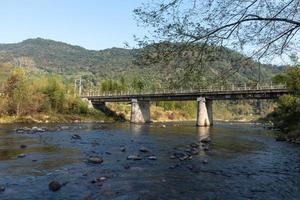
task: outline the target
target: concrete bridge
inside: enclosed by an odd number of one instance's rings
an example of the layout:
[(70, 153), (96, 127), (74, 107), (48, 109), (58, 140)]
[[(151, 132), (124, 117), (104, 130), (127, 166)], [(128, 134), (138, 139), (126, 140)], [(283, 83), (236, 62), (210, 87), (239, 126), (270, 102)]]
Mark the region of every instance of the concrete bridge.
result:
[(107, 110), (105, 103), (108, 102), (131, 102), (131, 123), (146, 123), (151, 121), (150, 114), (150, 101), (182, 101), (193, 100), (197, 101), (197, 117), (196, 126), (209, 126), (213, 125), (212, 104), (212, 100), (232, 100), (255, 99), (275, 99), (289, 92), (284, 85), (274, 85), (270, 84), (258, 85), (227, 85), (197, 89), (183, 90), (164, 90), (148, 92), (116, 92), (112, 93), (110, 92), (90, 91), (81, 97), (87, 99), (92, 103), (94, 107), (103, 111)]

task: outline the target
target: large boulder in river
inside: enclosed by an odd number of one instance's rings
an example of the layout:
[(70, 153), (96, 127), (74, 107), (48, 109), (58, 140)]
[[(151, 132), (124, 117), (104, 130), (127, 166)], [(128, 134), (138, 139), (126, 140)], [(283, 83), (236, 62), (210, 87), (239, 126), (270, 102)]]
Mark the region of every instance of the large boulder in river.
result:
[(57, 181), (51, 181), (48, 186), (50, 188), (48, 189), (54, 192), (57, 191), (61, 188), (62, 185)]
[(6, 188), (4, 187), (6, 186), (0, 185), (0, 193), (5, 191)]

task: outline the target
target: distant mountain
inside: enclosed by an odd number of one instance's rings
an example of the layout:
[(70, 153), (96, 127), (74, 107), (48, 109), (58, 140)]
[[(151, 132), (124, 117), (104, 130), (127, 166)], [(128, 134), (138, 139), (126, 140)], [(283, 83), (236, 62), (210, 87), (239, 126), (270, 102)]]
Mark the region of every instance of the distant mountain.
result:
[[(11, 44), (0, 44), (0, 63), (10, 63), (15, 66), (21, 66), (34, 68), (48, 72), (60, 73), (66, 76), (72, 76), (80, 74), (84, 74), (92, 76), (97, 79), (120, 77), (120, 75), (129, 77), (137, 75), (138, 76), (145, 76), (153, 80), (163, 80), (175, 72), (175, 71), (171, 66), (155, 65), (145, 66), (137, 65), (133, 57), (133, 51), (139, 51), (120, 48), (114, 48), (97, 51), (93, 50), (88, 50), (84, 48), (56, 41), (38, 38), (36, 39), (29, 39), (19, 43)], [(225, 50), (223, 58), (219, 58), (221, 62), (215, 61), (210, 67), (208, 74), (216, 74), (232, 65), (230, 57), (236, 56), (236, 52), (229, 50)], [(233, 80), (242, 80), (257, 79), (258, 70), (258, 63), (252, 62), (251, 67), (247, 68), (243, 68), (231, 78)], [(281, 69), (275, 66), (267, 65), (262, 65), (261, 69), (262, 73), (262, 79), (270, 79), (271, 76), (279, 72)]]
[(20, 43), (12, 44), (0, 44), (0, 62), (9, 62), (17, 66), (30, 66), (50, 72), (57, 72), (65, 74), (75, 74), (81, 71), (88, 71), (93, 73), (105, 75), (110, 71), (117, 71), (129, 68), (132, 64), (130, 54), (130, 50), (125, 49), (115, 48), (100, 51), (88, 50), (81, 47), (59, 42), (38, 38), (36, 39), (29, 39)]

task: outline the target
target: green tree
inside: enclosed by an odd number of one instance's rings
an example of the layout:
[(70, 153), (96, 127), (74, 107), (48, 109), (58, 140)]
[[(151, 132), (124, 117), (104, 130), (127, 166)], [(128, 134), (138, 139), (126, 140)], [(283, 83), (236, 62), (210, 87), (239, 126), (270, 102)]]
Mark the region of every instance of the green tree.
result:
[(62, 81), (60, 77), (54, 75), (50, 75), (47, 79), (47, 85), (43, 88), (42, 89), (43, 94), (48, 98), (50, 103), (51, 109), (55, 112), (63, 112), (64, 110), (64, 103), (66, 99), (66, 90), (65, 86)]
[(5, 95), (5, 99), (1, 101), (8, 103), (7, 104), (7, 112), (12, 114), (16, 114), (17, 116), (29, 114), (36, 112), (40, 109), (42, 102), (41, 97), (42, 99), (42, 95), (37, 93), (31, 85), (31, 82), (26, 71), (22, 68), (17, 68), (12, 71), (10, 76), (7, 80), (5, 87), (4, 93)]
[(290, 95), (285, 95), (279, 98), (277, 107), (274, 112), (269, 115), (269, 116), (275, 125), (277, 127), (283, 131), (288, 133), (295, 131), (300, 135), (300, 130), (299, 132), (300, 124), (299, 120), (300, 116), (300, 68), (296, 67), (289, 67), (285, 73), (274, 77), (274, 81), (281, 83), (285, 83), (290, 91), (294, 93)]

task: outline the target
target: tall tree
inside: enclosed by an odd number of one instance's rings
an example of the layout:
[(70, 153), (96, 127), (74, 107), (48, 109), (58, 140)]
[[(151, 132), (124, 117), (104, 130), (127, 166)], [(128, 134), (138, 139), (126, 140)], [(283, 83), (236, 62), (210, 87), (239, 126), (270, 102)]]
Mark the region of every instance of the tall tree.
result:
[[(162, 41), (168, 41), (174, 43), (185, 43), (175, 52), (185, 52), (187, 47), (189, 48), (199, 43), (202, 48), (197, 58), (201, 64), (206, 59), (204, 54), (208, 48), (223, 46), (235, 49), (245, 54), (250, 58), (260, 59), (261, 58), (271, 58), (275, 55), (281, 55), (299, 51), (299, 40), (300, 16), (299, 12), (300, 6), (300, 0), (207, 0), (163, 0), (159, 1), (151, 1), (134, 10), (134, 12), (140, 25), (148, 27), (152, 34), (143, 40), (139, 45), (148, 45), (152, 43), (158, 43)], [(239, 70), (243, 66), (247, 65), (247, 62), (242, 65), (237, 65), (230, 69), (232, 73)], [(186, 66), (190, 69), (195, 68), (198, 64)], [(160, 51), (167, 52), (164, 49)]]

